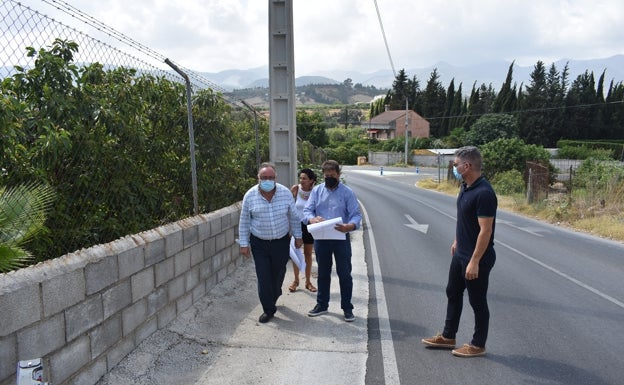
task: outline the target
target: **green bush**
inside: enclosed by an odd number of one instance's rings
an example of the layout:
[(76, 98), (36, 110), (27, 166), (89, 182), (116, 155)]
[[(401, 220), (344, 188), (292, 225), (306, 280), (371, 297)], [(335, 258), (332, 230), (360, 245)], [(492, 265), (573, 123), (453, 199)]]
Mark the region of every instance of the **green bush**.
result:
[(496, 174), (492, 180), (492, 184), (495, 191), (499, 194), (506, 195), (510, 195), (525, 192), (525, 184), (523, 179), (523, 175), (517, 170), (509, 170)]

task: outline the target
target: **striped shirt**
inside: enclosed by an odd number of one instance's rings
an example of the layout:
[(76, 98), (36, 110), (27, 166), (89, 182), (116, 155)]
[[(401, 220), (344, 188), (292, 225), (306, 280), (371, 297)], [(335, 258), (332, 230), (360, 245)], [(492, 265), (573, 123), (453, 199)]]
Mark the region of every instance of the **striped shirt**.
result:
[(286, 187), (280, 184), (276, 183), (276, 191), (270, 202), (262, 196), (258, 184), (249, 189), (244, 196), (241, 211), (239, 225), (239, 243), (241, 247), (249, 247), (249, 240), (251, 234), (260, 239), (269, 240), (279, 239), (290, 233), (297, 239), (302, 239), (301, 220), (295, 208), (295, 202), (291, 191)]

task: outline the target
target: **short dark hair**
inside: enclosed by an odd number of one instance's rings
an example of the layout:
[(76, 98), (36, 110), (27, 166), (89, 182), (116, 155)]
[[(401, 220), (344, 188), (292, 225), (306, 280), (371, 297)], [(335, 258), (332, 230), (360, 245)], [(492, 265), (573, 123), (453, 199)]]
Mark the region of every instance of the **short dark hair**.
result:
[(328, 171), (336, 171), (339, 175), (340, 173), (340, 166), (338, 162), (334, 160), (327, 160), (322, 163), (321, 168), (323, 172)]
[(482, 156), (477, 147), (473, 146), (465, 146), (460, 148), (455, 151), (455, 156), (461, 160), (471, 164), (476, 170), (481, 170), (482, 164)]
[(317, 181), (317, 177), (315, 173), (312, 169), (308, 168), (304, 168), (298, 173), (301, 174), (303, 173), (307, 175), (310, 180)]

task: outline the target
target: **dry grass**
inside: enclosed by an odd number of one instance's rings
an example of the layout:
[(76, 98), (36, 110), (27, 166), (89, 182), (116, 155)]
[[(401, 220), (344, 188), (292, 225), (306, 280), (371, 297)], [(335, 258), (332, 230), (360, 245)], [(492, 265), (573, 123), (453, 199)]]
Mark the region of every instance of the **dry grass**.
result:
[[(572, 199), (566, 194), (551, 193), (547, 199), (537, 203), (529, 204), (523, 195), (506, 196), (498, 195), (499, 208), (553, 224), (588, 233), (592, 235), (618, 241), (624, 241), (624, 200), (621, 193), (607, 194), (608, 199), (600, 199), (585, 196), (582, 192), (573, 195)], [(431, 179), (418, 181), (418, 187), (439, 191), (452, 195), (457, 195), (457, 186), (450, 183), (438, 183)]]

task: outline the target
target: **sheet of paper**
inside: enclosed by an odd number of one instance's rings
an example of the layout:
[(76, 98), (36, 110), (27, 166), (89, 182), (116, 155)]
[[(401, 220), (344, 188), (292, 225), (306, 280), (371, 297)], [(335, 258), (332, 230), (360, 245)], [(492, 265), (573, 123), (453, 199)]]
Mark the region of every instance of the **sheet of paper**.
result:
[(345, 240), (346, 238), (345, 233), (339, 231), (334, 228), (337, 223), (342, 223), (342, 217), (337, 217), (335, 218), (329, 219), (322, 222), (307, 225), (307, 228), (314, 238), (320, 240), (327, 240), (331, 239), (338, 240)]
[(302, 252), (302, 248), (297, 249), (295, 246), (295, 238), (291, 236), (290, 249), (290, 257), (294, 262), (296, 264), (300, 271), (305, 271), (306, 266), (305, 259), (305, 258)]

